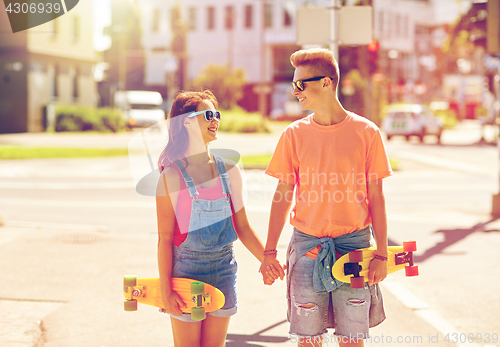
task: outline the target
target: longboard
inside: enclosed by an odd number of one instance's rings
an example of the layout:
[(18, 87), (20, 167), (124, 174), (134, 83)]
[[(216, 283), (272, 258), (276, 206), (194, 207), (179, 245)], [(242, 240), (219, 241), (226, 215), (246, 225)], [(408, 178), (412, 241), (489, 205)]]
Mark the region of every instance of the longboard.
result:
[[(370, 263), (376, 254), (376, 247), (369, 247), (350, 252), (337, 259), (332, 269), (332, 275), (341, 282), (350, 283), (352, 288), (360, 288), (364, 287), (364, 283), (368, 281), (368, 275)], [(407, 276), (418, 276), (418, 266), (414, 265), (413, 252), (416, 251), (416, 241), (403, 242), (403, 246), (388, 246), (388, 261), (387, 259), (388, 274), (404, 269)]]
[[(215, 311), (224, 306), (225, 300), (224, 294), (218, 289), (206, 283), (184, 278), (172, 278), (171, 284), (173, 289), (181, 298), (186, 305), (186, 308), (182, 308), (183, 313), (191, 313), (192, 320), (202, 320), (206, 318), (206, 313)], [(124, 276), (124, 283), (123, 290), (125, 298), (124, 305), (125, 311), (136, 311), (139, 303), (157, 307), (161, 309), (165, 308), (162, 302), (160, 284), (159, 278), (138, 278), (134, 275)]]

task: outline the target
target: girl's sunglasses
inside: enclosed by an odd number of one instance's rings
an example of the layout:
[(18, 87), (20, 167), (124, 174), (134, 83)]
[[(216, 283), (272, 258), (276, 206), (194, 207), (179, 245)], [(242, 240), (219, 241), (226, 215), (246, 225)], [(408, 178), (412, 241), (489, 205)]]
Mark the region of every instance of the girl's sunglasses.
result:
[(192, 113), (188, 116), (186, 117), (190, 118), (194, 117), (200, 114), (204, 113), (205, 119), (206, 121), (210, 122), (212, 121), (214, 117), (220, 122), (221, 118), (221, 114), (220, 111), (204, 110), (202, 111), (200, 111)]
[(304, 91), (305, 87), (304, 82), (317, 81), (327, 77), (328, 76), (318, 76), (312, 78), (300, 80), (292, 82), (292, 85), (294, 89), (298, 89), (300, 91)]

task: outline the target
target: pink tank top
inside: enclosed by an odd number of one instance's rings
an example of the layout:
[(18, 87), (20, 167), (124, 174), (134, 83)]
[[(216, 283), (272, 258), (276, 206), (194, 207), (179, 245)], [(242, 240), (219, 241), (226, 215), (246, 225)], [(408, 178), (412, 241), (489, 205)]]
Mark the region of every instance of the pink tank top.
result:
[[(174, 228), (174, 237), (173, 244), (178, 247), (186, 240), (189, 229), (191, 213), (191, 207), (192, 199), (189, 194), (189, 192), (180, 172), (176, 166), (172, 166), (177, 170), (180, 181), (180, 189), (175, 210), (176, 222)], [(207, 200), (216, 200), (221, 198), (224, 196), (219, 176), (216, 186), (209, 188), (197, 188), (199, 194), (197, 198)]]

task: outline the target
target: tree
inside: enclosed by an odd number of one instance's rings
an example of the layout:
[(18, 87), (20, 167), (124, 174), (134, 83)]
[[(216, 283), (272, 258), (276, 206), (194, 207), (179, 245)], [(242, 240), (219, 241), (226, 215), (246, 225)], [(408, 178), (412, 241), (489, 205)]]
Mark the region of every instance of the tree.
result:
[(210, 64), (204, 69), (201, 75), (192, 82), (192, 86), (196, 89), (209, 89), (214, 93), (218, 100), (222, 109), (229, 109), (236, 105), (237, 101), (243, 97), (243, 86), (245, 82), (244, 69), (238, 69), (230, 70), (228, 66), (219, 66)]

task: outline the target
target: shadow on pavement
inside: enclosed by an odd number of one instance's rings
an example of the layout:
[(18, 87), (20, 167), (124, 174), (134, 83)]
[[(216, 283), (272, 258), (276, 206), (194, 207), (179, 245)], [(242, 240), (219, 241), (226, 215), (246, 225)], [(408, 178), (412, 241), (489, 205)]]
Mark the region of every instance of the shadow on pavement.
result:
[(249, 342), (276, 343), (283, 343), (288, 341), (288, 337), (272, 336), (265, 336), (259, 335), (278, 326), (288, 321), (284, 320), (277, 323), (258, 332), (251, 335), (233, 334), (228, 334), (226, 340), (227, 341), (226, 346), (229, 347), (251, 347), (249, 346), (258, 347), (263, 347), (259, 344), (253, 344)]
[(422, 262), (437, 254), (441, 253), (448, 247), (454, 244), (468, 236), (473, 233), (478, 232), (500, 232), (499, 228), (493, 228), (489, 229), (488, 225), (500, 219), (499, 217), (490, 220), (486, 222), (476, 224), (470, 228), (466, 229), (448, 229), (438, 230), (434, 233), (444, 233), (444, 240), (433, 247), (427, 250), (421, 255), (416, 255), (414, 259), (416, 263)]

